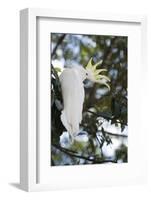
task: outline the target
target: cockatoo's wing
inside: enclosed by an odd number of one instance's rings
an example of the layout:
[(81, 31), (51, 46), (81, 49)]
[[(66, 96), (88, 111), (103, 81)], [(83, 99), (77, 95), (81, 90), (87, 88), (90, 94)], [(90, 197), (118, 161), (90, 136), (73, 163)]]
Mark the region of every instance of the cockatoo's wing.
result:
[(82, 113), (84, 98), (84, 89), (82, 80), (77, 70), (75, 69), (65, 69), (60, 76), (60, 80), (61, 84), (63, 99), (64, 108), (62, 112), (61, 119), (62, 122), (65, 127), (69, 133), (72, 137), (76, 136), (76, 135), (79, 131), (79, 125), (82, 119)]

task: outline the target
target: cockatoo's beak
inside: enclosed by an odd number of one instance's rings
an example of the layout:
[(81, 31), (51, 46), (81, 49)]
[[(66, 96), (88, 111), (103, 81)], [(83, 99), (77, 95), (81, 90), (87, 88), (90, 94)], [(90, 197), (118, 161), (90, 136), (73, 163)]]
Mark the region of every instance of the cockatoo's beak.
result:
[(88, 63), (86, 67), (86, 69), (91, 75), (90, 81), (91, 80), (94, 82), (99, 83), (105, 85), (110, 91), (110, 87), (108, 83), (109, 81), (110, 83), (110, 78), (104, 75), (99, 74), (102, 72), (108, 71), (105, 69), (97, 69), (97, 66), (101, 64), (102, 62), (102, 60), (97, 63), (93, 65), (92, 64), (92, 58), (91, 58)]

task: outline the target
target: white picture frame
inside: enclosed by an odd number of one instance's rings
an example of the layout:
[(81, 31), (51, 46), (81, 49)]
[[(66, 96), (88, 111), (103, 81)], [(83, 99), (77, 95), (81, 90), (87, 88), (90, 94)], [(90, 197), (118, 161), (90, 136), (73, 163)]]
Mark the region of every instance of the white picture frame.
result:
[[(41, 172), (39, 168), (40, 163), (38, 158), (39, 152), (38, 137), (37, 133), (39, 128), (38, 123), (39, 121), (38, 114), (38, 89), (39, 85), (37, 75), (37, 64), (38, 60), (37, 55), (37, 19), (40, 17), (50, 19), (70, 20), (70, 22), (75, 20), (82, 21), (100, 22), (100, 21), (112, 23), (125, 23), (129, 26), (138, 25), (140, 30), (140, 45), (141, 51), (140, 66), (138, 76), (140, 76), (144, 69), (143, 69), (146, 64), (146, 47), (147, 43), (146, 38), (146, 16), (130, 16), (106, 14), (94, 13), (96, 12), (89, 13), (83, 12), (79, 13), (73, 12), (57, 11), (46, 9), (30, 9), (25, 9), (20, 11), (20, 182), (21, 188), (27, 191), (33, 191), (46, 190), (85, 187), (97, 187), (107, 185), (126, 185), (146, 182), (147, 175), (146, 170), (146, 156), (144, 155), (143, 160), (140, 164), (137, 172), (130, 173), (130, 170), (135, 168), (132, 166), (128, 169), (125, 165), (119, 171), (119, 175), (122, 178), (112, 175), (117, 172), (116, 166), (114, 166), (112, 171), (111, 167), (106, 166), (110, 171), (110, 179), (102, 178), (102, 183), (97, 179), (97, 175), (89, 178), (97, 181), (95, 184), (90, 181), (77, 181), (68, 183), (66, 179), (64, 183), (57, 184), (57, 182), (45, 182), (41, 183), (37, 178)], [(93, 166), (85, 171), (84, 167), (81, 171), (80, 167), (76, 170), (72, 167), (67, 169), (71, 177), (75, 173), (85, 173), (84, 176), (89, 176), (89, 173), (91, 173), (92, 167), (97, 170), (99, 166)], [(143, 145), (143, 149), (142, 152), (139, 149), (136, 143), (134, 144), (139, 152), (138, 153), (144, 153), (145, 151), (145, 133), (143, 133), (143, 137), (139, 136), (138, 143)], [(145, 87), (145, 76), (142, 84), (141, 91)], [(60, 169), (58, 169), (57, 173), (65, 173)], [(127, 173), (125, 177), (122, 177), (122, 172)], [(133, 71), (131, 71), (130, 77), (133, 78)], [(74, 181), (75, 176), (73, 176)], [(138, 102), (138, 104), (142, 102)], [(139, 114), (141, 114), (140, 110)]]

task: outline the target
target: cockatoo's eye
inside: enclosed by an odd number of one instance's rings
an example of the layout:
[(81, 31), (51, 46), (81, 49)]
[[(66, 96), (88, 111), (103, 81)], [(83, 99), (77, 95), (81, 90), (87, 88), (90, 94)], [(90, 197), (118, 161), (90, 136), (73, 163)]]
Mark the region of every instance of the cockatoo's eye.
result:
[(86, 76), (88, 76), (88, 73), (86, 73)]

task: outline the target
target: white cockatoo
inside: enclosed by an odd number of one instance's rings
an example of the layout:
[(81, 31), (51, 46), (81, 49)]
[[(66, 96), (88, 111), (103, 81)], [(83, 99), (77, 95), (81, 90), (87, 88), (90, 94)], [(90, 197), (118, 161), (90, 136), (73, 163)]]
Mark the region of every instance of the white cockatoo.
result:
[(63, 100), (63, 109), (61, 115), (61, 121), (71, 137), (72, 141), (76, 137), (79, 132), (79, 124), (81, 123), (82, 117), (83, 104), (85, 95), (83, 82), (85, 79), (89, 79), (90, 81), (102, 84), (108, 87), (110, 91), (110, 87), (108, 83), (110, 80), (107, 76), (99, 74), (102, 72), (107, 71), (106, 69), (97, 69), (97, 66), (101, 64), (103, 62), (101, 61), (93, 65), (92, 62), (92, 57), (85, 68), (81, 67), (68, 68), (64, 69), (59, 78), (60, 78)]

